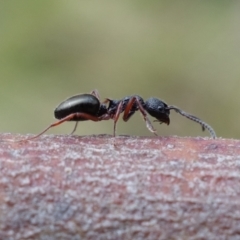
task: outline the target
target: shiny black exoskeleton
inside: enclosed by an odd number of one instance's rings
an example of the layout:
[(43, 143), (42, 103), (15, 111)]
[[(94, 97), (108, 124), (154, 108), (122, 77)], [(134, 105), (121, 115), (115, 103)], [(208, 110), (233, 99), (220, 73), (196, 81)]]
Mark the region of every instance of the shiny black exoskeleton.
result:
[(159, 99), (152, 97), (144, 101), (142, 97), (135, 95), (126, 97), (120, 100), (114, 100), (107, 98), (102, 104), (99, 99), (100, 99), (97, 89), (88, 94), (82, 94), (71, 97), (62, 102), (54, 111), (55, 118), (60, 120), (52, 124), (39, 134), (36, 136), (25, 140), (33, 139), (38, 137), (44, 133), (49, 129), (67, 121), (76, 121), (76, 123), (72, 133), (76, 130), (78, 122), (87, 120), (98, 121), (113, 119), (114, 121), (114, 131), (113, 133), (115, 137), (116, 131), (116, 125), (118, 120), (121, 113), (123, 113), (123, 119), (125, 122), (129, 120), (132, 115), (137, 111), (139, 111), (145, 121), (147, 129), (157, 135), (156, 131), (153, 127), (151, 122), (148, 117), (148, 114), (156, 119), (155, 121), (162, 123), (170, 124), (170, 110), (174, 110), (178, 113), (187, 118), (198, 123), (202, 126), (202, 130), (208, 129), (212, 137), (215, 139), (216, 135), (212, 127), (198, 118), (185, 112), (178, 108), (174, 106), (168, 106), (166, 103)]
[[(64, 101), (54, 110), (54, 114), (56, 119), (61, 119), (66, 117), (73, 113), (82, 113), (97, 117), (104, 116), (102, 115), (107, 114), (107, 109), (106, 105), (100, 103), (99, 99), (94, 95), (92, 94), (80, 94), (82, 95), (77, 95), (69, 98)], [(83, 115), (83, 116), (75, 115), (75, 116), (68, 120), (69, 121), (79, 121), (90, 120)]]

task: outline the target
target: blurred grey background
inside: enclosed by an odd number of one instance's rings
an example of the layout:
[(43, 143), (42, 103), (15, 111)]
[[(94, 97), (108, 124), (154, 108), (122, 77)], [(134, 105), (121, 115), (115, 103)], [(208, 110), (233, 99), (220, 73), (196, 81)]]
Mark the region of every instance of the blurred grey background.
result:
[[(22, 1), (0, 1), (0, 49), (1, 115), (0, 126), (1, 132), (22, 133), (38, 133), (54, 121), (53, 110), (62, 101), (75, 94), (89, 92), (94, 89), (98, 89), (103, 101), (106, 97), (118, 99), (128, 95), (138, 94), (146, 99), (151, 96), (157, 97), (172, 105), (176, 105), (185, 111), (197, 116), (211, 125), (219, 136), (230, 138), (240, 138), (239, 124), (240, 120), (239, 101), (240, 73), (240, 1), (139, 1), (113, 1), (43, 0), (39, 1), (26, 0)], [(202, 133), (199, 125), (172, 111), (170, 126), (153, 123), (160, 135), (199, 136), (209, 136), (208, 132)], [(120, 119), (116, 134), (143, 135), (152, 135), (146, 128), (140, 114), (136, 113), (127, 124)], [(113, 130), (113, 121), (94, 122), (88, 121), (79, 123), (76, 134), (83, 135), (104, 133), (111, 134)], [(66, 123), (49, 131), (48, 134), (69, 134), (72, 130), (75, 123)]]

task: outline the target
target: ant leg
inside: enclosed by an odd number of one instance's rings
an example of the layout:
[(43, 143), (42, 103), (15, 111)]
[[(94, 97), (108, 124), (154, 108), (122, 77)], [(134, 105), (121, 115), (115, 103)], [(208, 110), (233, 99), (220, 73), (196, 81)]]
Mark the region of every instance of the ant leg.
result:
[(131, 115), (129, 115), (129, 114), (133, 107), (134, 103), (136, 103), (144, 120), (146, 124), (146, 126), (150, 132), (152, 132), (156, 137), (157, 135), (156, 130), (155, 130), (150, 121), (144, 108), (139, 100), (136, 96), (135, 96), (131, 98), (127, 104), (124, 112), (123, 119), (125, 122), (128, 121)]
[[(110, 118), (111, 117), (107, 114), (104, 115), (100, 117), (99, 116), (99, 121), (104, 120), (109, 120)], [(79, 121), (76, 121), (74, 128), (70, 134), (68, 135), (73, 135), (77, 128), (78, 124)], [(95, 97), (99, 97), (98, 91), (96, 90), (92, 91), (91, 94), (93, 94), (95, 96), (96, 93), (98, 95)]]
[[(115, 138), (116, 134), (116, 125), (120, 115), (123, 110), (122, 108), (123, 104), (123, 101), (117, 101), (116, 105), (114, 104), (115, 105), (114, 108), (114, 113), (112, 114), (107, 113), (106, 116), (108, 117), (103, 119), (104, 120), (113, 119), (114, 121), (114, 128), (113, 135)], [(103, 103), (105, 103), (105, 104), (109, 102), (110, 103), (114, 100), (108, 99), (110, 98), (106, 98)]]
[(70, 134), (68, 135), (73, 135), (76, 130), (78, 125), (78, 121), (76, 121), (74, 128)]
[[(109, 120), (110, 118), (111, 117), (107, 114), (104, 115), (100, 117), (99, 116), (99, 121), (104, 120)], [(69, 135), (73, 135), (77, 128), (79, 121), (76, 121), (74, 128), (72, 131)]]
[(121, 100), (120, 103), (119, 103), (115, 114), (114, 115), (113, 119), (114, 121), (114, 131), (113, 135), (115, 138), (116, 134), (116, 125), (119, 118), (120, 114), (122, 111), (123, 102)]
[[(123, 101), (117, 101), (117, 103), (114, 103), (114, 110), (113, 112), (115, 113), (112, 113), (108, 114), (110, 113), (105, 114), (106, 116), (107, 117), (103, 116), (102, 117), (103, 119), (101, 120), (106, 120), (113, 119), (114, 121), (114, 128), (113, 135), (115, 138), (116, 134), (116, 125), (119, 118), (119, 116), (123, 110), (122, 108), (123, 104)], [(105, 104), (113, 102), (113, 100), (109, 98), (107, 98), (102, 102)]]
[(37, 135), (33, 137), (28, 138), (24, 140), (15, 141), (17, 142), (21, 142), (34, 139), (37, 138), (43, 134), (51, 128), (59, 125), (67, 121), (69, 121), (75, 117), (84, 118), (87, 120), (97, 121), (101, 121), (103, 119), (84, 113), (75, 113), (71, 114), (60, 120), (54, 123), (53, 123)]
[(100, 96), (98, 91), (99, 90), (95, 89), (89, 94), (91, 94), (97, 98), (99, 100), (100, 100)]

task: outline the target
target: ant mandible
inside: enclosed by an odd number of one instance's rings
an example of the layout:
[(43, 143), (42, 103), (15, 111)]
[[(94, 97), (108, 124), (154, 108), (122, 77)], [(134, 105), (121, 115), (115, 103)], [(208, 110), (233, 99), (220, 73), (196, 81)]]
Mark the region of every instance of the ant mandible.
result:
[(145, 101), (141, 97), (137, 95), (129, 96), (124, 98), (120, 100), (113, 100), (108, 98), (101, 104), (100, 99), (97, 89), (88, 94), (84, 94), (76, 95), (67, 99), (61, 103), (54, 111), (55, 118), (60, 120), (47, 127), (47, 128), (37, 135), (21, 141), (31, 140), (36, 138), (40, 136), (44, 133), (51, 128), (59, 125), (67, 121), (75, 121), (76, 123), (74, 128), (71, 134), (75, 132), (77, 125), (79, 121), (91, 120), (96, 122), (99, 121), (113, 119), (114, 121), (114, 127), (113, 136), (117, 135), (116, 134), (116, 125), (119, 118), (120, 114), (124, 112), (123, 119), (126, 123), (134, 113), (139, 110), (145, 122), (148, 129), (157, 136), (156, 131), (152, 125), (147, 115), (148, 114), (156, 119), (155, 121), (162, 123), (170, 124), (170, 110), (174, 110), (178, 113), (187, 118), (198, 123), (202, 126), (203, 132), (206, 128), (209, 131), (212, 138), (216, 138), (216, 134), (212, 127), (198, 118), (185, 112), (178, 108), (174, 106), (169, 106), (161, 100), (152, 97)]

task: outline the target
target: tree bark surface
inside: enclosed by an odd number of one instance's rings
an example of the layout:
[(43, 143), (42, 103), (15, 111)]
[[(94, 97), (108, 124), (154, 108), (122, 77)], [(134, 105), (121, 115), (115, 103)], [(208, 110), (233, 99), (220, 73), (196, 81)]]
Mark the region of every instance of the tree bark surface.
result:
[(45, 135), (34, 140), (22, 142), (10, 142), (8, 141), (23, 139), (28, 136), (1, 134), (0, 159), (0, 239), (67, 239), (118, 240), (148, 239), (152, 240), (163, 239), (240, 239), (240, 141), (228, 139), (192, 138), (168, 137), (139, 137), (119, 136), (115, 138), (108, 135), (84, 136), (67, 136)]

